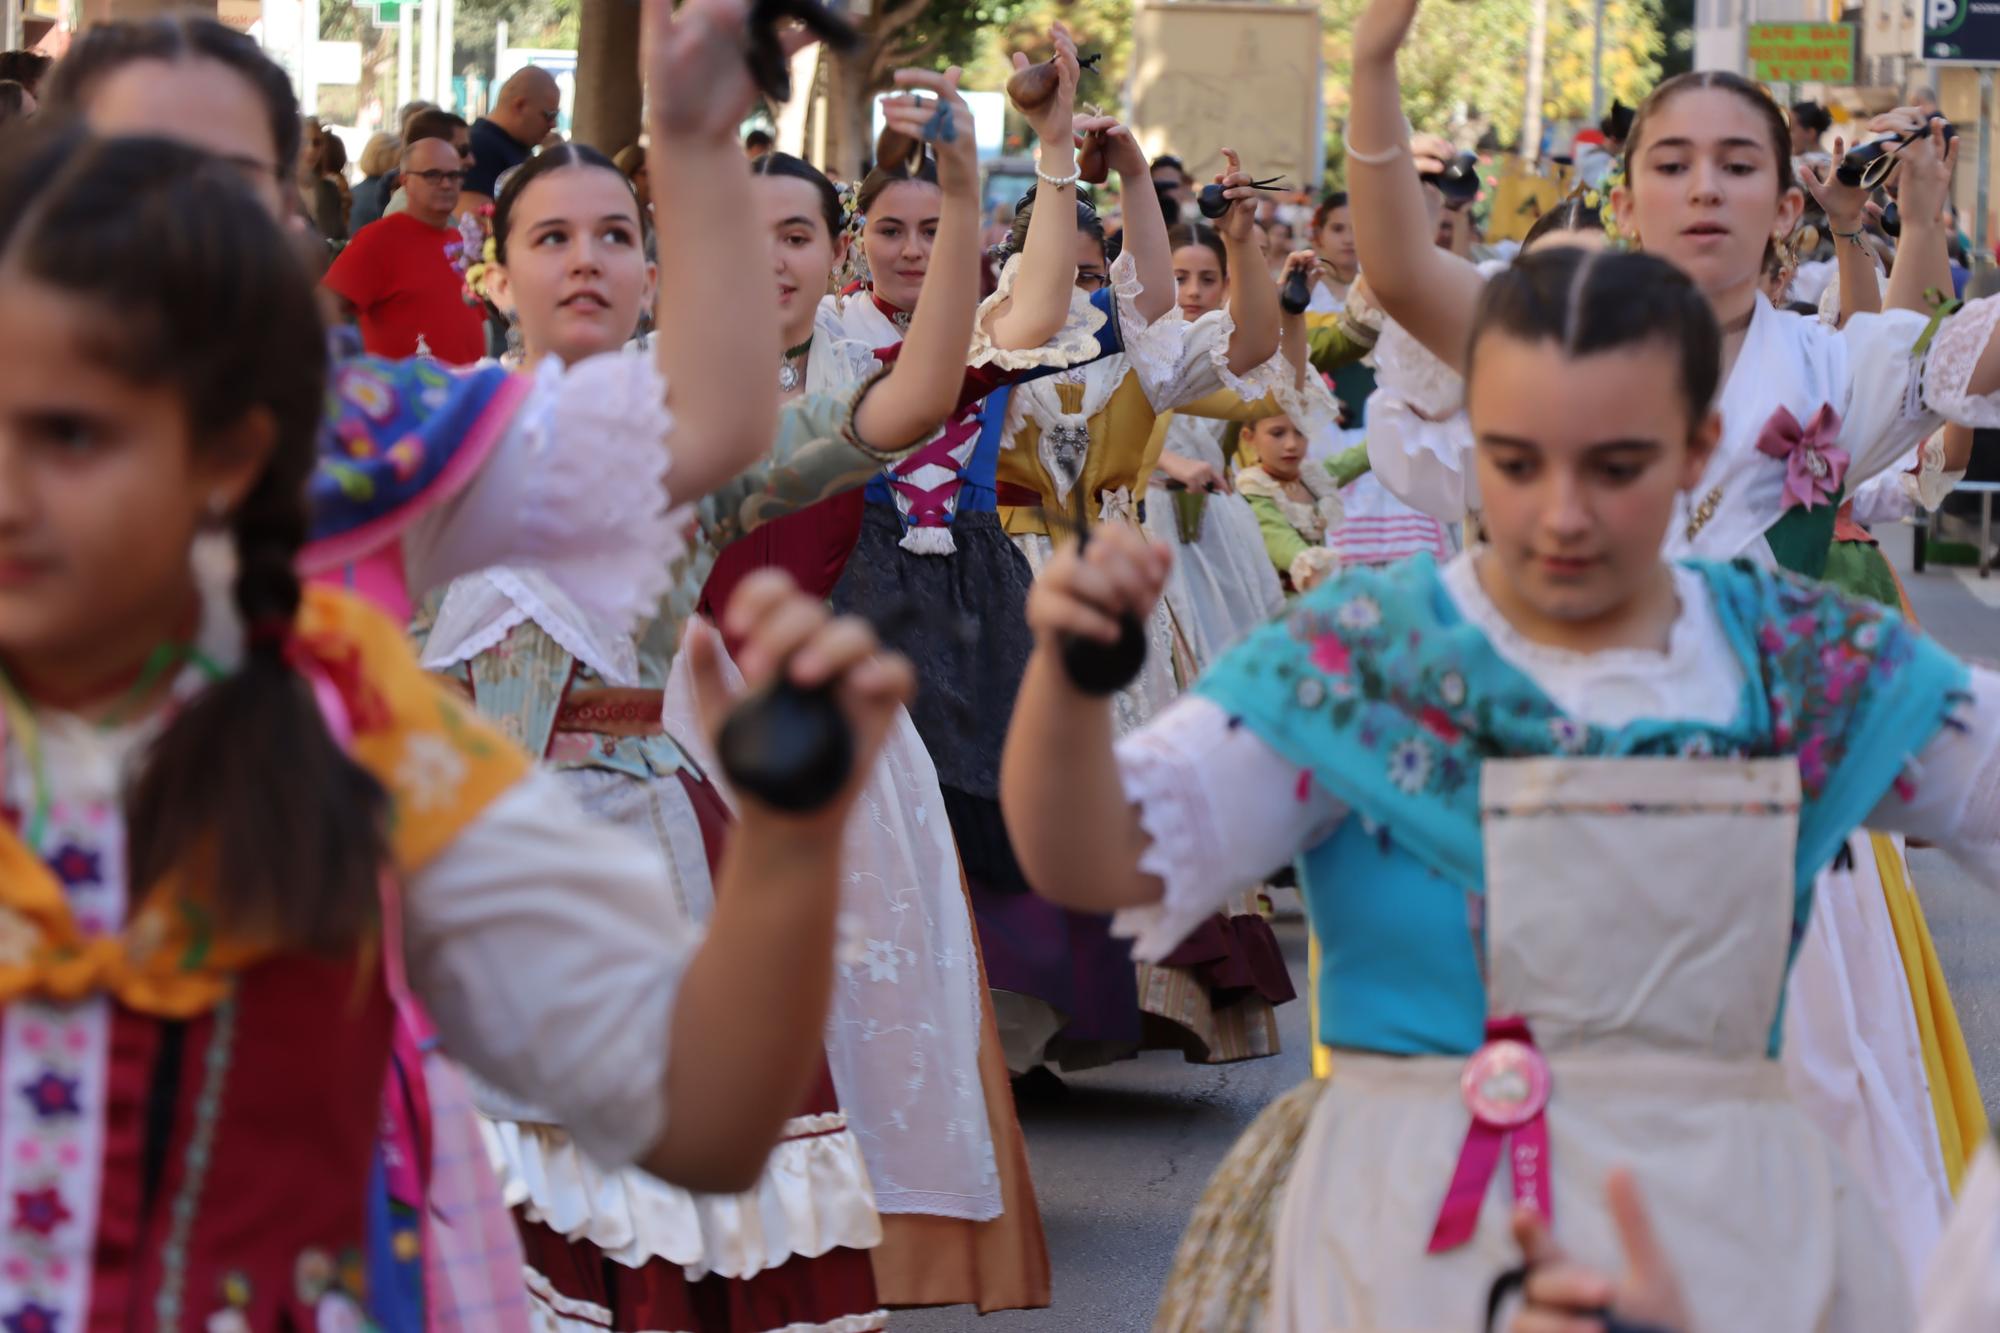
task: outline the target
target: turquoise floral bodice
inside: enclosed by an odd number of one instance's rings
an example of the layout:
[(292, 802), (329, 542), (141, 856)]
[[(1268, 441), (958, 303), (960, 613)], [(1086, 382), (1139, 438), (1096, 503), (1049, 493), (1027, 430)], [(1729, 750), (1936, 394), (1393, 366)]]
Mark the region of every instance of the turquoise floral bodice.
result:
[(1811, 908), (1813, 880), (1967, 696), (1967, 668), (1884, 608), (1751, 565), (1695, 563), (1746, 679), (1734, 718), (1720, 726), (1662, 717), (1605, 729), (1570, 718), (1459, 613), (1428, 555), (1380, 569), (1354, 569), (1310, 592), (1216, 663), (1196, 688), (1349, 809), (1349, 817), (1303, 857), (1303, 883), (1322, 954), (1322, 1039), (1338, 1046), (1405, 1053), (1463, 1053), (1479, 1045), (1485, 1016), (1476, 930), (1485, 875), (1478, 795), (1481, 766), (1490, 757), (1699, 755), (1797, 759), (1803, 792), (1794, 883), (1795, 941)]

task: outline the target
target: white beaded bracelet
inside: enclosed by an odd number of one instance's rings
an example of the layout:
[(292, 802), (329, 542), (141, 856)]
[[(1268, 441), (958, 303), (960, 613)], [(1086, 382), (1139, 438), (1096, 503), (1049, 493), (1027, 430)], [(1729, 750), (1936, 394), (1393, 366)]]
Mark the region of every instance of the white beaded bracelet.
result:
[(1061, 177), (1053, 176), (1043, 171), (1038, 164), (1035, 173), (1039, 180), (1055, 188), (1061, 188), (1073, 186), (1080, 180), (1080, 170), (1074, 170), (1067, 176)]
[(1409, 138), (1415, 132), (1405, 116), (1403, 140), (1386, 150), (1373, 154), (1363, 153), (1353, 147), (1347, 128), (1343, 126), (1342, 145), (1346, 155), (1350, 160), (1366, 165), (1386, 165), (1409, 152)]

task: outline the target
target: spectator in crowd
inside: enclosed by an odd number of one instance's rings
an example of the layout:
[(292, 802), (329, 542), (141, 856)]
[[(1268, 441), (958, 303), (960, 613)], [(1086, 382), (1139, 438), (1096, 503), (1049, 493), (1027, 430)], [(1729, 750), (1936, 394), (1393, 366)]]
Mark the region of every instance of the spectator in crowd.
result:
[(1792, 153), (1795, 158), (1814, 154), (1824, 155), (1823, 140), (1833, 127), (1830, 113), (1816, 101), (1803, 100), (1794, 103), (1790, 109), (1789, 123)]
[(1163, 154), (1152, 161), (1150, 171), (1156, 186), (1162, 186), (1184, 209), (1193, 205), (1195, 201), (1190, 177), (1184, 164), (1179, 157), (1169, 154)]
[(752, 161), (762, 158), (774, 150), (775, 144), (774, 137), (767, 131), (760, 128), (751, 130), (745, 137), (744, 141), (746, 156)]
[(426, 352), (449, 364), (471, 364), (485, 354), (482, 316), (465, 299), (460, 250), (465, 242), (450, 220), (458, 206), (466, 171), (448, 140), (426, 139), (406, 146), (400, 167), (409, 207), (360, 230), (330, 268), (323, 282), (357, 321), (367, 353), (399, 359)]
[(640, 208), (650, 215), (651, 203), (646, 151), (644, 145), (635, 143), (619, 151), (613, 159), (615, 165), (631, 184)]
[[(302, 149), (297, 168), (297, 189), (302, 211), (319, 235), (331, 245), (343, 244), (348, 235), (344, 194), (330, 178), (326, 167), (329, 139), (337, 143), (337, 137), (323, 130), (316, 117), (302, 117)], [(344, 146), (341, 150), (341, 164), (345, 164)]]
[(561, 92), (553, 76), (545, 70), (528, 65), (506, 79), (489, 114), (471, 125), (469, 139), (473, 162), (465, 184), (466, 206), (476, 209), (491, 205), (498, 193), (497, 179), (505, 172), (525, 162), (556, 127), (560, 114)]
[[(434, 107), (427, 107), (406, 120), (402, 143), (403, 148), (430, 139), (442, 140), (450, 143), (460, 160), (460, 166), (469, 176), (474, 165), (470, 126), (463, 118)], [(390, 187), (384, 216), (403, 212), (408, 206), (405, 192), (398, 181)]]
[(358, 166), (363, 178), (353, 189), (349, 221), (351, 231), (358, 231), (381, 217), (396, 186), (397, 177), (396, 168), (402, 147), (400, 137), (383, 130), (372, 136), (359, 157)]

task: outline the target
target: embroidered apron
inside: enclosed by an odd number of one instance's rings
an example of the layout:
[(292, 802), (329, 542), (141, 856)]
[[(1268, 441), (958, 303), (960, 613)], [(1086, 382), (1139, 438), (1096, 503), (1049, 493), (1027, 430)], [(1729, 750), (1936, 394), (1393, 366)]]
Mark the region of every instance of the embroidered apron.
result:
[[(1872, 1211), (1834, 1150), (1788, 1101), (1780, 1069), (1765, 1053), (1785, 981), (1800, 790), (1794, 761), (1542, 758), (1485, 763), (1480, 786), (1486, 874), (1483, 921), (1473, 898), (1472, 929), (1483, 930), (1489, 1030), (1517, 1018), (1533, 1044), (1527, 1061), (1385, 1056), (1339, 1051), (1282, 1202), (1270, 1327), (1285, 1330), (1451, 1331), (1478, 1327), (1491, 1277), (1519, 1260), (1507, 1225), (1518, 1191), (1552, 1210), (1555, 1237), (1579, 1261), (1616, 1273), (1623, 1265), (1601, 1190), (1605, 1172), (1619, 1165), (1635, 1171), (1662, 1244), (1678, 1266), (1697, 1330), (1865, 1330), (1908, 1326), (1908, 1285)], [(1428, 1254), (1454, 1189), (1463, 1205), (1472, 1101), (1494, 1114), (1533, 1090), (1535, 1064), (1548, 1075), (1546, 1108), (1509, 1131), (1483, 1184), (1473, 1179), (1469, 1237)]]

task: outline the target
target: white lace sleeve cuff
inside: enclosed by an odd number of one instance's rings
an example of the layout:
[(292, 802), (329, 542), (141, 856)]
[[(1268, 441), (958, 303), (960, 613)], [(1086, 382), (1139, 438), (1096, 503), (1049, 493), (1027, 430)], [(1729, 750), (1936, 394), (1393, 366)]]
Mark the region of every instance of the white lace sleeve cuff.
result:
[(1073, 290), (1064, 324), (1048, 341), (1037, 347), (1019, 349), (1001, 348), (994, 343), (991, 325), (1004, 303), (1011, 301), (1023, 256), (1011, 255), (1002, 270), (994, 293), (981, 303), (976, 316), (967, 364), (972, 367), (994, 366), (1002, 370), (1015, 371), (1079, 365), (1094, 360), (1098, 352), (1098, 335), (1108, 321), (1105, 313), (1080, 289)]
[(1340, 405), (1322, 376), (1308, 368), (1302, 386), (1296, 373), (1280, 354), (1269, 367), (1259, 367), (1258, 375), (1268, 368), (1274, 371), (1273, 396), (1285, 415), (1310, 439), (1326, 438), (1339, 429)]
[(1970, 393), (1971, 378), (2000, 318), (2000, 294), (1970, 301), (1936, 329), (1923, 370), (1923, 396), (1929, 407), (1947, 420), (1967, 426), (1989, 428), (2000, 427), (2000, 394), (1981, 396)]
[(1967, 469), (1947, 470), (1944, 466), (1945, 459), (1943, 432), (1939, 431), (1928, 438), (1918, 451), (1918, 463), (1915, 471), (1902, 474), (1898, 480), (1905, 495), (1917, 506), (1928, 512), (1934, 512), (1965, 477)]
[(1340, 563), (1339, 555), (1332, 548), (1324, 546), (1307, 546), (1294, 557), (1287, 572), (1294, 590), (1304, 591), (1316, 586), (1320, 580), (1338, 570)]
[(679, 526), (668, 521), (671, 415), (666, 405), (667, 386), (650, 356), (615, 351), (567, 367), (552, 357), (543, 362), (506, 438), (462, 497), (416, 524), (405, 541), (413, 588), (431, 588), (471, 571), (502, 565), (540, 570), (597, 623), (626, 629), (653, 611), (671, 584), (669, 569), (684, 547)]
[[(1233, 725), (1223, 709), (1201, 696), (1185, 696), (1147, 726), (1118, 743), (1117, 760), (1125, 794), (1135, 808), (1149, 842), (1139, 861), (1140, 870), (1159, 879), (1164, 887), (1160, 902), (1121, 910), (1113, 917), (1112, 934), (1134, 940), (1133, 958), (1151, 963), (1165, 957), (1233, 894), (1259, 882), (1330, 831), (1345, 811), (1318, 787), (1299, 784), (1297, 771), (1247, 729)], [(1289, 798), (1303, 789), (1303, 800)]]

